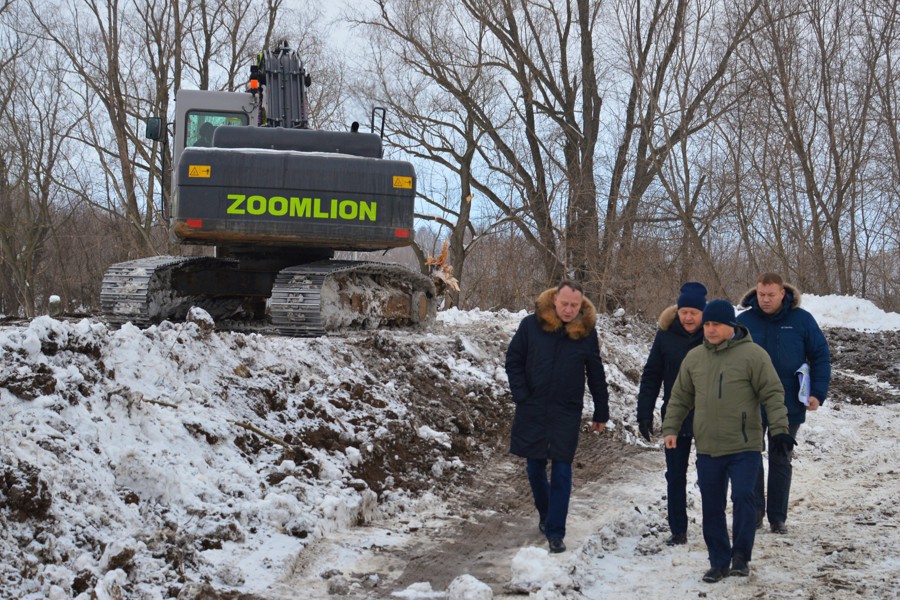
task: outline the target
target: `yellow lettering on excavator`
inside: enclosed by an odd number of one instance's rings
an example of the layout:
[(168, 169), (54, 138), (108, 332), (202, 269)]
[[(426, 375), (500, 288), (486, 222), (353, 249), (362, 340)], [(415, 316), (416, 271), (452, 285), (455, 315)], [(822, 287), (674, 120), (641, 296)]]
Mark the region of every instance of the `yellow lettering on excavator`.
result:
[(288, 209), (288, 202), (286, 198), (277, 196), (269, 199), (268, 212), (274, 216), (282, 216), (286, 214)]
[(376, 221), (377, 211), (377, 203), (373, 202), (363, 202), (365, 201), (359, 203), (359, 219), (362, 220)]
[(351, 200), (351, 199), (323, 201), (319, 198), (303, 197), (284, 197), (280, 196), (268, 197), (257, 195), (228, 194), (227, 198), (230, 203), (226, 211), (227, 214), (238, 215), (269, 215), (275, 217), (308, 218), (353, 221), (377, 221), (377, 202)]
[(241, 206), (244, 202), (247, 196), (234, 194), (230, 194), (226, 197), (232, 202), (227, 210), (227, 214), (246, 214), (246, 211)]
[(247, 198), (247, 210), (250, 214), (257, 215), (261, 215), (267, 213), (267, 197), (255, 195)]
[(290, 197), (290, 217), (310, 217), (311, 213), (311, 209), (312, 199), (308, 197), (301, 198), (297, 197)]
[(344, 200), (339, 203), (338, 208), (339, 218), (346, 220), (356, 220), (358, 213), (358, 203), (348, 200)]
[(318, 198), (314, 198), (314, 211), (313, 218), (324, 218), (326, 219), (330, 217), (327, 212), (322, 211), (320, 206), (321, 200)]

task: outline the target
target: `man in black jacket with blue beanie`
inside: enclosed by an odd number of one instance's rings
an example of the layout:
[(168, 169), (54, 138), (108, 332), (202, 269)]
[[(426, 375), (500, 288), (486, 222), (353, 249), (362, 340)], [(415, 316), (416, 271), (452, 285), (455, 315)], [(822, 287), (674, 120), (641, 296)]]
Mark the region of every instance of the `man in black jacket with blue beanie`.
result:
[[(706, 303), (707, 290), (703, 284), (696, 282), (687, 282), (681, 288), (676, 304), (663, 309), (658, 320), (658, 329), (641, 377), (637, 406), (637, 418), (641, 435), (649, 442), (653, 431), (653, 419), (655, 406), (661, 387), (663, 392), (661, 414), (664, 419), (673, 384), (686, 353), (703, 342), (702, 316)], [(665, 449), (666, 469), (668, 522), (671, 535), (666, 542), (669, 546), (686, 544), (688, 520), (686, 505), (687, 474), (693, 437), (692, 412), (681, 425), (677, 447)]]

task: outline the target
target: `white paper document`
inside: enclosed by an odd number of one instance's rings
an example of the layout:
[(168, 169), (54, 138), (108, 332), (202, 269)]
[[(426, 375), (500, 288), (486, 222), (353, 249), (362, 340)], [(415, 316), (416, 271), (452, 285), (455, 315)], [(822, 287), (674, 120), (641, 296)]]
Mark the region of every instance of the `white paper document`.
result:
[(794, 373), (797, 375), (799, 382), (799, 387), (798, 398), (803, 405), (809, 406), (810, 386), (810, 375), (809, 377), (810, 369), (808, 363), (803, 363), (799, 369)]

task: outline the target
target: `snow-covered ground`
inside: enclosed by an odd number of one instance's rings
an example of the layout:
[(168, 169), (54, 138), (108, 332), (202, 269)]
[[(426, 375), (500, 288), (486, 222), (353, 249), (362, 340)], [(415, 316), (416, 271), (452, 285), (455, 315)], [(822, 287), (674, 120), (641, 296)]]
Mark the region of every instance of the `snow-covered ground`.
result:
[[(598, 326), (612, 394), (612, 423), (603, 439), (584, 436), (571, 512), (566, 554), (549, 556), (527, 509), (525, 480), (505, 454), (504, 431), (511, 413), (502, 354), (523, 313), (444, 311), (433, 331), (425, 333), (384, 332), (308, 340), (213, 332), (200, 313), (193, 323), (111, 331), (97, 321), (64, 322), (41, 316), (27, 325), (0, 327), (0, 598), (139, 598), (258, 598), (503, 598), (525, 593), (534, 598), (862, 598), (898, 597), (895, 581), (900, 580), (900, 519), (895, 504), (900, 484), (896, 431), (900, 431), (898, 316), (855, 298), (804, 296), (803, 305), (826, 327), (865, 331), (867, 343), (887, 344), (888, 365), (868, 347), (873, 369), (835, 368), (842, 384), (799, 432), (788, 536), (759, 532), (750, 579), (731, 578), (714, 585), (699, 582), (707, 563), (699, 522), (699, 492), (691, 490), (689, 545), (666, 548), (663, 451), (635, 437), (634, 408), (638, 379), (654, 328), (624, 315), (602, 316)], [(465, 546), (454, 532), (475, 532), (481, 524), (493, 523), (489, 551), (445, 552)], [(473, 493), (487, 496), (501, 480), (524, 489), (518, 503), (472, 502)], [(857, 351), (861, 339), (834, 329), (833, 353)], [(432, 569), (408, 573), (406, 562), (429, 559)], [(588, 464), (605, 453), (605, 463), (596, 473)], [(882, 402), (859, 403), (856, 392)]]

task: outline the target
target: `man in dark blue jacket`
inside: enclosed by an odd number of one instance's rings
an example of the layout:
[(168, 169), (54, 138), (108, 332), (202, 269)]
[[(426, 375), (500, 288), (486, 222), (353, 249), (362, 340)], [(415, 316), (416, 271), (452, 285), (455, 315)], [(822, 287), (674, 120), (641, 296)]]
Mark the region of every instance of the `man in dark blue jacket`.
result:
[[(665, 419), (666, 410), (673, 386), (683, 359), (689, 351), (703, 342), (702, 317), (706, 302), (706, 287), (697, 282), (687, 282), (682, 287), (676, 304), (664, 309), (658, 320), (658, 329), (641, 377), (637, 406), (637, 417), (640, 433), (647, 441), (651, 439), (655, 406), (661, 387), (663, 392), (661, 415)], [(693, 436), (692, 411), (681, 426), (676, 447), (665, 449), (667, 490), (668, 522), (671, 535), (666, 542), (669, 546), (686, 544), (688, 520), (686, 506), (687, 473)]]
[[(526, 459), (526, 469), (539, 517), (539, 528), (548, 538), (550, 553), (563, 552), (567, 513), (572, 484), (572, 466), (581, 424), (586, 377), (594, 404), (592, 430), (601, 434), (609, 417), (607, 384), (596, 329), (596, 311), (577, 282), (566, 280), (557, 287), (546, 290), (537, 299), (535, 312), (522, 320), (507, 350), (505, 366), (515, 407), (510, 452)], [(547, 476), (548, 459), (551, 463), (549, 482)]]
[[(779, 274), (768, 272), (759, 276), (755, 287), (747, 292), (740, 305), (750, 309), (737, 316), (737, 321), (748, 328), (754, 341), (768, 351), (786, 392), (784, 401), (788, 411), (789, 433), (794, 439), (808, 412), (817, 410), (827, 396), (831, 375), (830, 353), (827, 342), (814, 317), (800, 306), (801, 294), (795, 287), (785, 283)], [(761, 468), (758, 474), (755, 491), (757, 507), (757, 528), (762, 526), (763, 516), (767, 514), (772, 532), (787, 533), (786, 523), (792, 472), (792, 452), (783, 453), (770, 451), (768, 458), (768, 500), (765, 493), (765, 469)], [(805, 376), (807, 382), (801, 395), (801, 385)]]

